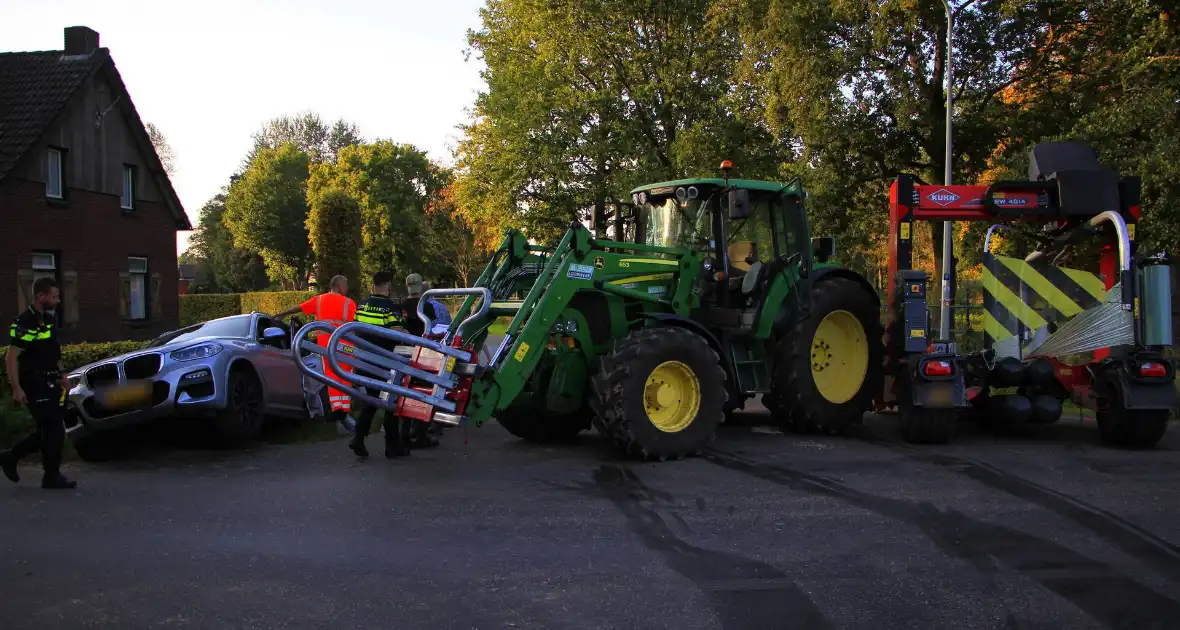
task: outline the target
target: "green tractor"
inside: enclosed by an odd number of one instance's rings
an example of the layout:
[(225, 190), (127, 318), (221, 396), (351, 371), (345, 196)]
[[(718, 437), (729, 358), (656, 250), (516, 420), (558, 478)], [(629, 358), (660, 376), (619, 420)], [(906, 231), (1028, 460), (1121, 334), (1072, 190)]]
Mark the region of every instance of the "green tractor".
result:
[[(834, 262), (834, 238), (810, 238), (802, 184), (729, 179), (727, 162), (724, 177), (679, 180), (642, 186), (632, 191), (634, 210), (629, 217), (615, 216), (616, 240), (600, 238), (607, 222), (596, 214), (593, 231), (575, 221), (556, 246), (531, 245), (520, 231), (510, 230), (473, 288), (429, 290), (426, 295), (468, 294), (443, 340), (428, 340), (347, 323), (334, 336), (354, 341), (363, 334), (392, 337), (417, 348), (403, 365), (360, 342), (360, 350), (340, 360), (377, 376), (388, 367), (404, 378), (400, 385), (354, 376), (354, 383), (391, 392), (389, 407), (401, 415), (450, 424), (471, 421), (478, 425), (493, 417), (512, 434), (532, 442), (561, 441), (594, 427), (626, 455), (647, 459), (677, 459), (708, 445), (726, 416), (759, 394), (782, 430), (797, 432), (835, 432), (859, 420), (881, 391), (883, 354), (880, 306), (876, 292), (861, 276)], [(512, 318), (501, 341), (482, 366), (475, 360), (488, 339), (490, 324), (498, 318)]]

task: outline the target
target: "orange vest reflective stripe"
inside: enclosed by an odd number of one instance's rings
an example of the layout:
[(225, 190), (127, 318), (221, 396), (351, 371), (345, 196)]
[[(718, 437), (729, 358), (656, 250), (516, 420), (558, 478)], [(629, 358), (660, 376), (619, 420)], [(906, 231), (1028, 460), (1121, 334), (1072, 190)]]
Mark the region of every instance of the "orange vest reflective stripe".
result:
[(316, 299), (316, 311), (315, 316), (318, 321), (325, 321), (337, 327), (354, 319), (355, 313), (355, 302), (343, 295), (332, 293), (318, 295)]

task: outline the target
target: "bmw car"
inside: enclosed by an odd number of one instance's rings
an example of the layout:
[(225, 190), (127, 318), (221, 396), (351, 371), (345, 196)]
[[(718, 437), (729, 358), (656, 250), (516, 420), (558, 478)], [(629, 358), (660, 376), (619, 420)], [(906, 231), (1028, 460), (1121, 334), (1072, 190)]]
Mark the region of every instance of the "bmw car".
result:
[[(66, 424), (75, 449), (84, 460), (108, 459), (113, 448), (112, 439), (121, 429), (190, 415), (208, 420), (219, 436), (230, 442), (247, 441), (257, 436), (267, 416), (299, 418), (322, 415), (324, 391), (319, 383), (306, 383), (291, 353), (291, 340), (300, 323), (294, 319), (289, 326), (258, 312), (212, 320), (163, 334), (140, 350), (83, 366), (68, 374), (70, 390), (66, 399)], [(309, 354), (304, 361), (318, 360), (318, 356)]]

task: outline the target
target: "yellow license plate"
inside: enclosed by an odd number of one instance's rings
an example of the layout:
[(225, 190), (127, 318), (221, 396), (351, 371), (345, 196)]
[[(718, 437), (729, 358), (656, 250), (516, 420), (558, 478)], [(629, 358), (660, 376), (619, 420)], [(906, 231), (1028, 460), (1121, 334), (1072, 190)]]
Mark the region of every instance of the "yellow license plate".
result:
[(928, 386), (928, 393), (926, 406), (933, 408), (949, 408), (953, 407), (953, 395), (954, 393), (953, 386), (949, 384), (933, 384)]
[(123, 409), (140, 408), (150, 406), (152, 395), (152, 385), (150, 381), (144, 381), (130, 383), (105, 389), (96, 394), (96, 401), (102, 407), (108, 409)]

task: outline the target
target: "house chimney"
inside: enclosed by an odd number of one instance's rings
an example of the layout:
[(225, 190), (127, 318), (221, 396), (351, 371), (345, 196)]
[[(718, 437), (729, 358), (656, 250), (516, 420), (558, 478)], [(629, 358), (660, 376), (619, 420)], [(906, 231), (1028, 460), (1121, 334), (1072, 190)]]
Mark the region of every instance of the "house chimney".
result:
[(64, 28), (65, 51), (65, 55), (89, 55), (99, 47), (99, 35), (96, 31), (84, 26), (73, 26)]

